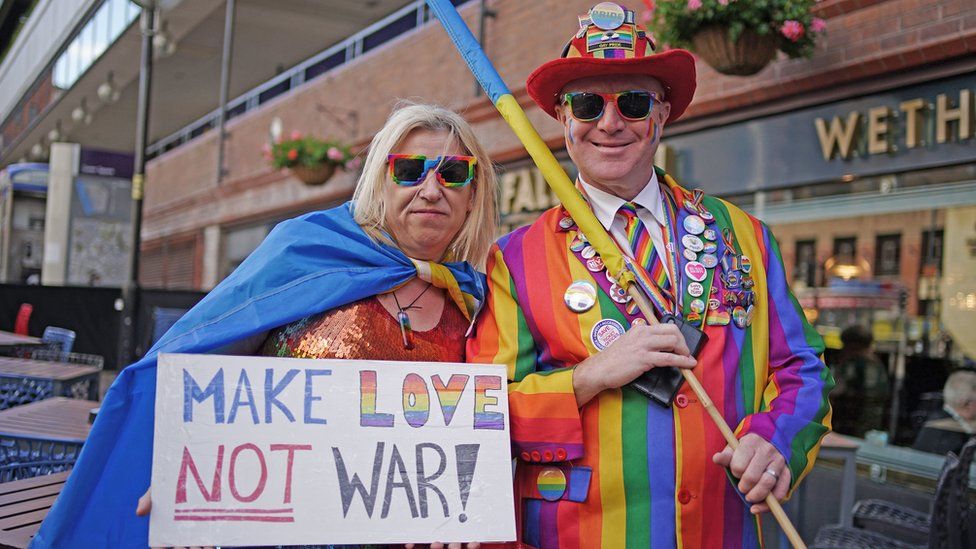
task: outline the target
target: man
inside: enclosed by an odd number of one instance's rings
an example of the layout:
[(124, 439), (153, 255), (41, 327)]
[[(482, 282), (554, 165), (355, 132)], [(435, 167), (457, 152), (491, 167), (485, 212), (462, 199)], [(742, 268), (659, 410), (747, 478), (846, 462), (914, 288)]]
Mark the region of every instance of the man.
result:
[(976, 371), (958, 371), (951, 374), (944, 385), (943, 396), (944, 408), (931, 414), (917, 436), (913, 447), (918, 450), (944, 455), (950, 451), (958, 454), (967, 441), (976, 434)]
[[(518, 461), (515, 483), (520, 542), (537, 547), (734, 547), (759, 545), (757, 513), (767, 509), (762, 501), (769, 492), (781, 500), (812, 466), (820, 440), (829, 429), (828, 392), (834, 383), (820, 358), (822, 340), (809, 326), (787, 287), (778, 247), (766, 227), (730, 204), (681, 187), (652, 164), (665, 124), (678, 119), (691, 101), (695, 87), (694, 57), (681, 49), (655, 54), (649, 38), (635, 26), (633, 13), (607, 1), (592, 8), (561, 57), (540, 67), (527, 80), (528, 91), (539, 106), (562, 124), (568, 152), (580, 171), (578, 186), (599, 220), (659, 291), (650, 290), (659, 314), (672, 312), (705, 332), (708, 340), (696, 361), (675, 325), (648, 325), (563, 208), (548, 209), (537, 221), (500, 239), (489, 258), (489, 298), (468, 348), (469, 361), (508, 364), (513, 449)], [(671, 407), (660, 406), (627, 385), (646, 371), (664, 367), (691, 368), (741, 442), (733, 453), (688, 385), (682, 385)], [(739, 480), (730, 482), (726, 468)]]

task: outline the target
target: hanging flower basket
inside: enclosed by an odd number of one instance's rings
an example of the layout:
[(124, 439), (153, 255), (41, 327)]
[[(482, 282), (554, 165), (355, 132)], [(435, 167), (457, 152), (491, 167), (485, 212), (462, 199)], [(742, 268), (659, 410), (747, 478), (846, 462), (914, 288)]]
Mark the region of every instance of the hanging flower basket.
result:
[(290, 171), (294, 176), (305, 184), (314, 186), (323, 184), (333, 177), (336, 171), (336, 164), (322, 164), (312, 167), (301, 165), (296, 165), (289, 168)]
[(760, 71), (781, 51), (790, 59), (813, 56), (817, 39), (825, 32), (826, 22), (812, 14), (817, 0), (657, 0), (653, 2), (648, 0), (644, 2), (652, 9), (649, 26), (658, 42), (673, 47), (690, 49), (720, 73), (741, 76), (753, 75)]
[(335, 141), (324, 140), (310, 136), (304, 136), (297, 132), (293, 132), (289, 139), (280, 139), (265, 147), (265, 153), (273, 167), (277, 169), (287, 169), (298, 179), (308, 185), (321, 185), (328, 181), (338, 169), (354, 171), (360, 167), (360, 159), (353, 155), (348, 145)]
[(701, 29), (692, 39), (693, 50), (718, 72), (729, 75), (747, 76), (758, 73), (775, 57), (777, 49), (777, 38), (770, 34), (761, 35), (750, 29), (745, 29), (736, 41), (731, 41), (727, 29), (719, 26), (712, 26)]

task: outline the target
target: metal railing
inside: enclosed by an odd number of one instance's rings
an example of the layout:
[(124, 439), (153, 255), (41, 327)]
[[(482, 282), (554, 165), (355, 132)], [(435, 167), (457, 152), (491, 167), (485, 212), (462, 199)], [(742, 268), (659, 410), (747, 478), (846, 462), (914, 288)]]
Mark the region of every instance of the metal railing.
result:
[[(416, 0), (384, 18), (252, 89), (228, 103), (226, 118), (228, 120), (253, 110), (272, 99), (297, 88), (335, 69), (392, 40), (427, 23), (432, 17), (423, 0)], [(220, 115), (219, 107), (175, 132), (147, 146), (147, 158), (153, 158), (188, 142), (215, 127)], [(451, 0), (456, 6), (466, 3), (470, 0)]]

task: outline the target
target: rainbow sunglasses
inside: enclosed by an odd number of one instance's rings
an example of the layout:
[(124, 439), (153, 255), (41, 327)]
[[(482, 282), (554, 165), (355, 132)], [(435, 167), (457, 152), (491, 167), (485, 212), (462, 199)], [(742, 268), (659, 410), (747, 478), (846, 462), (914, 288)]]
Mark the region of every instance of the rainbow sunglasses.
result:
[(431, 169), (435, 170), (436, 179), (443, 186), (447, 188), (459, 188), (470, 184), (474, 177), (477, 160), (474, 156), (450, 155), (429, 158), (423, 155), (389, 154), (388, 159), (390, 176), (395, 184), (402, 186), (415, 186), (421, 183)]

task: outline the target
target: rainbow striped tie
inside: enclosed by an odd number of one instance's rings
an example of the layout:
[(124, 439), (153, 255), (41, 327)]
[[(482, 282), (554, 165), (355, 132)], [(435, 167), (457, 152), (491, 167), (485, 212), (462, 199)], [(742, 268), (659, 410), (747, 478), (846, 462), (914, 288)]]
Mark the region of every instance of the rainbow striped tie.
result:
[(616, 214), (625, 220), (625, 233), (633, 254), (634, 259), (650, 276), (652, 281), (661, 289), (668, 299), (672, 299), (668, 274), (664, 263), (657, 252), (647, 229), (637, 214), (637, 205), (631, 202), (625, 202), (620, 208)]

